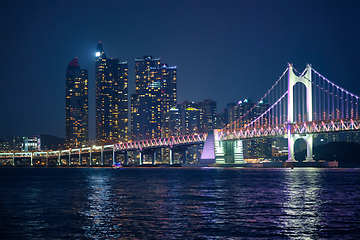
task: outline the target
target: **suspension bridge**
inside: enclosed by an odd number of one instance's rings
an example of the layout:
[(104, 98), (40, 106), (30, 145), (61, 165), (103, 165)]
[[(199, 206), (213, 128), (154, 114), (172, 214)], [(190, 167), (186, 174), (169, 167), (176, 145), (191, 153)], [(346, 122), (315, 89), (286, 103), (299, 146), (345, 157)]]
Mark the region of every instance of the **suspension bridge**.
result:
[[(242, 140), (255, 138), (278, 137), (287, 137), (288, 141), (288, 162), (294, 162), (294, 144), (297, 139), (302, 139), (306, 142), (307, 148), (307, 154), (306, 161), (313, 162), (313, 140), (314, 134), (322, 133), (359, 130), (360, 126), (359, 109), (359, 97), (330, 81), (308, 65), (304, 71), (300, 74), (290, 63), (287, 68), (276, 82), (260, 100), (249, 111), (227, 127), (216, 132), (214, 141), (215, 147), (216, 163), (225, 163), (224, 146), (224, 142), (229, 141), (234, 143), (234, 152), (233, 154), (235, 163), (243, 163), (242, 148)], [(247, 115), (250, 115), (259, 104), (264, 102), (268, 102), (270, 107), (259, 116), (251, 121), (244, 121)]]
[[(290, 64), (275, 83), (268, 91), (250, 110), (223, 129), (215, 129), (213, 134), (195, 134), (187, 136), (176, 136), (167, 138), (136, 141), (106, 145), (54, 151), (26, 152), (12, 152), (0, 153), (0, 159), (15, 165), (15, 159), (29, 158), (31, 167), (36, 159), (45, 159), (44, 163), (48, 166), (49, 160), (55, 159), (57, 165), (62, 165), (64, 157), (70, 166), (71, 158), (77, 157), (80, 166), (83, 157), (89, 158), (92, 165), (93, 156), (100, 156), (100, 165), (104, 165), (104, 154), (111, 155), (114, 164), (116, 159), (116, 154), (124, 154), (125, 164), (127, 164), (127, 152), (132, 151), (140, 151), (139, 165), (143, 164), (143, 154), (152, 149), (154, 154), (153, 163), (155, 162), (155, 149), (164, 148), (170, 149), (169, 164), (173, 164), (173, 150), (182, 147), (186, 150), (186, 146), (197, 144), (204, 144), (200, 163), (228, 164), (244, 164), (243, 149), (243, 140), (262, 138), (273, 138), (286, 137), (288, 144), (288, 157), (287, 162), (294, 162), (294, 145), (296, 140), (303, 139), (307, 146), (307, 154), (306, 161), (313, 162), (313, 142), (314, 134), (323, 133), (360, 130), (359, 103), (359, 97), (327, 79), (308, 64), (304, 72), (299, 72)], [(259, 104), (266, 102), (269, 107), (256, 117), (252, 117)]]

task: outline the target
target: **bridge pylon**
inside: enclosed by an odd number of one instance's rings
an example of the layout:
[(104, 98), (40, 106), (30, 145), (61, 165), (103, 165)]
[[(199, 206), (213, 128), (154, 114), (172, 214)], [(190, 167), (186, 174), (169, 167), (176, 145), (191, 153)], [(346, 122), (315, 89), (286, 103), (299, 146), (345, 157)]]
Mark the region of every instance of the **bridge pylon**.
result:
[(297, 139), (304, 139), (307, 145), (307, 154), (306, 161), (312, 162), (314, 161), (312, 157), (313, 149), (313, 135), (305, 135), (303, 136), (291, 134), (291, 127), (294, 123), (294, 85), (299, 82), (303, 84), (306, 88), (306, 121), (312, 121), (312, 106), (313, 102), (312, 91), (311, 66), (307, 63), (306, 71), (306, 75), (298, 77), (294, 74), (293, 70), (293, 66), (289, 63), (288, 74), (288, 111), (287, 122), (288, 144), (288, 158), (287, 162), (295, 162), (294, 153), (294, 144)]

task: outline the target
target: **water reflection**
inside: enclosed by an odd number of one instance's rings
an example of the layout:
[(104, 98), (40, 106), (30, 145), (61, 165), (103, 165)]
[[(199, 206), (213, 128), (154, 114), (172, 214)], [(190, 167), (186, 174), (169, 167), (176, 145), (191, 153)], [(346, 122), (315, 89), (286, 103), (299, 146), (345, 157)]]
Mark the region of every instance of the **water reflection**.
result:
[(117, 208), (116, 204), (111, 199), (112, 197), (111, 180), (108, 173), (104, 171), (92, 171), (87, 177), (86, 181), (88, 184), (88, 189), (87, 206), (84, 206), (85, 211), (81, 213), (87, 218), (86, 225), (82, 227), (85, 231), (85, 236), (89, 238), (104, 238), (115, 237), (108, 234), (117, 226), (111, 223), (115, 216), (114, 213), (114, 209)]
[(283, 194), (284, 192), (283, 210), (284, 214), (280, 217), (279, 226), (284, 234), (294, 239), (312, 238), (316, 238), (319, 228), (321, 228), (322, 216), (322, 211), (320, 211), (321, 206), (325, 203), (322, 193), (323, 179), (321, 173), (321, 169), (303, 168), (299, 169), (287, 169), (285, 176)]
[(1, 237), (5, 239), (125, 239), (293, 239), (356, 239), (360, 230), (359, 223), (360, 169), (231, 169), (145, 169), (139, 168), (116, 170), (102, 168), (80, 169), (17, 169), (0, 170), (0, 189), (2, 194), (0, 198), (0, 227)]

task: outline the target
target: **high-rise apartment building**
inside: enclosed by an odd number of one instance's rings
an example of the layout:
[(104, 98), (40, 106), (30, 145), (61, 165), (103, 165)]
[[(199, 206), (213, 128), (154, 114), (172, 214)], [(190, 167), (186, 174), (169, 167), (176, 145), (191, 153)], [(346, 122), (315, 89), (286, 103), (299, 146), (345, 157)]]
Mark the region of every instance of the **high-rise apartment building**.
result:
[(254, 102), (250, 98), (246, 98), (242, 100), (240, 100), (237, 104), (235, 103), (228, 103), (226, 112), (227, 118), (227, 124), (230, 124), (234, 122), (239, 120), (241, 117), (241, 120), (238, 125), (242, 127), (249, 123), (258, 117), (265, 111), (266, 111), (269, 106), (270, 105), (265, 102), (260, 102), (256, 107)]
[(181, 134), (182, 127), (181, 114), (181, 110), (176, 107), (174, 107), (170, 109), (170, 135), (173, 136), (180, 136)]
[(201, 128), (202, 116), (201, 111), (198, 107), (198, 104), (194, 102), (186, 101), (181, 104), (178, 104), (178, 109), (180, 110), (181, 118), (181, 126), (182, 124), (181, 131), (181, 135), (189, 135), (199, 133), (201, 133)]
[(170, 113), (170, 109), (176, 106), (177, 97), (176, 82), (177, 70), (176, 66), (169, 67), (169, 66), (160, 62), (160, 58), (153, 58), (150, 56), (144, 56), (144, 58), (135, 59), (135, 94), (131, 95), (131, 135), (132, 140), (150, 139), (152, 138), (167, 137), (171, 135)]
[[(237, 109), (237, 116), (243, 119), (239, 122), (239, 126), (243, 127), (250, 123), (258, 117), (269, 108), (269, 103), (261, 101), (257, 106), (251, 99), (244, 99), (238, 102)], [(267, 138), (263, 139), (254, 139), (245, 141), (243, 150), (245, 158), (260, 158), (271, 157), (271, 139)]]
[(100, 145), (109, 143), (113, 143), (125, 141), (128, 141), (128, 66), (127, 62), (121, 62), (117, 59), (107, 58), (100, 42), (96, 48), (95, 63), (95, 91), (96, 129), (96, 144)]
[(40, 136), (34, 136), (32, 137), (23, 137), (23, 151), (40, 151), (41, 149), (41, 140)]
[[(258, 117), (269, 108), (269, 103), (261, 101), (257, 106), (250, 98), (247, 98), (242, 100), (237, 103), (227, 103), (226, 116), (227, 120), (226, 124), (228, 125), (238, 120), (237, 127), (243, 127), (251, 122)], [(247, 158), (256, 158), (267, 157), (271, 156), (271, 139), (253, 139), (251, 140), (246, 140), (243, 145), (244, 157)]]
[[(200, 133), (211, 133), (215, 127), (216, 121), (216, 101), (206, 100), (203, 102), (194, 102), (186, 101), (180, 104), (177, 104), (177, 109), (171, 109), (170, 119), (172, 132), (179, 132), (179, 135), (188, 135)], [(187, 163), (196, 163), (199, 161), (203, 147), (203, 145), (195, 145), (187, 148), (188, 156)]]
[(216, 125), (217, 109), (217, 105), (216, 101), (213, 101), (209, 99), (207, 99), (203, 102), (199, 102), (198, 105), (201, 110), (202, 116), (201, 128), (202, 128), (201, 132), (206, 133), (212, 132)]
[(77, 147), (86, 146), (88, 143), (88, 71), (80, 69), (77, 58), (74, 58), (69, 64), (67, 68), (66, 75), (66, 141), (66, 145), (69, 147)]
[(144, 56), (143, 58), (139, 58), (135, 59), (135, 93), (137, 94), (141, 93), (147, 89), (150, 84), (154, 82), (157, 76), (157, 70), (160, 66), (161, 62), (160, 63), (160, 58), (152, 58), (152, 56)]
[(212, 132), (216, 125), (216, 119), (217, 113), (216, 106), (216, 102), (208, 99), (203, 102), (196, 102), (198, 103), (186, 101), (181, 104), (178, 104), (178, 108), (180, 112), (181, 118), (181, 125), (182, 135), (185, 135), (199, 133), (207, 133)]

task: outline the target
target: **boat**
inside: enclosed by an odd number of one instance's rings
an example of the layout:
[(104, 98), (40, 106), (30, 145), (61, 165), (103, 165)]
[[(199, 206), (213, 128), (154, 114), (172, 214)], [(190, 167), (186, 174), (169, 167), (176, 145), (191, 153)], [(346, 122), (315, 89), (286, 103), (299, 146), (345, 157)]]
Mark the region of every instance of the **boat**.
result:
[(112, 169), (119, 169), (123, 167), (121, 163), (116, 163), (112, 165)]

